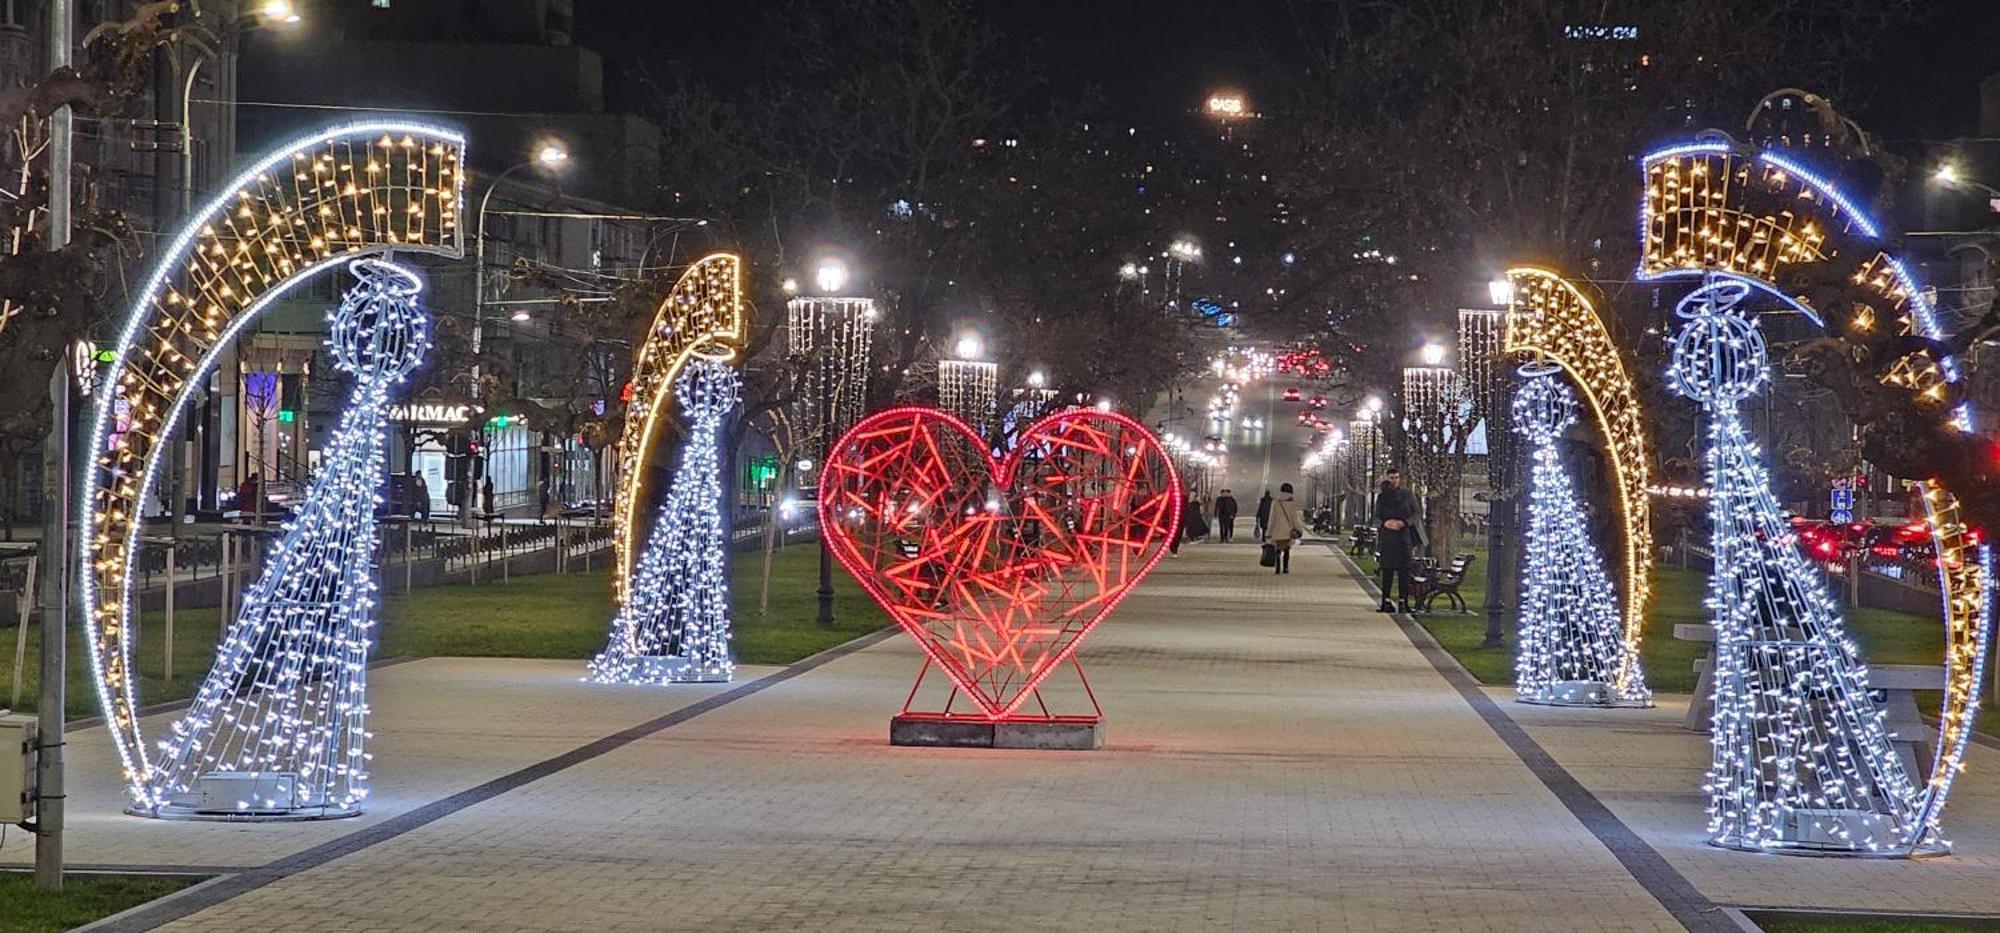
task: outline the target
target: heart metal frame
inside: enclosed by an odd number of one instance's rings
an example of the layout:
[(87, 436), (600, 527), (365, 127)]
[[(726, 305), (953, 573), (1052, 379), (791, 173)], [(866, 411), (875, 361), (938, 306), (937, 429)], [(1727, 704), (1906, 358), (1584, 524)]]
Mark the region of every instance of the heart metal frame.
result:
[[(831, 450), (820, 480), (818, 512), (832, 554), (926, 654), (924, 673), (936, 665), (955, 687), (942, 715), (960, 692), (975, 703), (980, 720), (1091, 718), (1052, 716), (1038, 692), (1046, 677), (1073, 659), (1081, 643), (1165, 555), (1183, 505), (1179, 479), (1163, 446), (1141, 423), (1123, 414), (1080, 408), (1050, 414), (1027, 427), (1013, 451), (996, 459), (966, 423), (936, 408), (904, 407), (878, 412), (851, 428)], [(1032, 696), (1042, 705), (1042, 717), (1025, 717), (1016, 711)]]

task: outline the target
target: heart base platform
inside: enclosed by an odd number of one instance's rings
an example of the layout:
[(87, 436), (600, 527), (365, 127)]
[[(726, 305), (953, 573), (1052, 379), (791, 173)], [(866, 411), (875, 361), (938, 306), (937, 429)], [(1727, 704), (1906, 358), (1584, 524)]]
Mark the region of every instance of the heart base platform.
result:
[[(889, 744), (897, 746), (1088, 751), (1103, 747), (1102, 710), (1080, 664), (1072, 656), (1066, 668), (1074, 672), (1081, 699), (1087, 701), (1089, 713), (1056, 714), (1051, 708), (1051, 699), (1040, 686), (1023, 696), (1040, 712), (1014, 712), (996, 719), (982, 712), (961, 712), (953, 709), (962, 693), (953, 685), (939, 707), (915, 708), (932, 665), (926, 661), (900, 713), (891, 719)], [(1060, 708), (1064, 697), (1052, 697)]]
[(1093, 717), (1069, 717), (991, 720), (970, 716), (953, 716), (936, 713), (903, 713), (892, 718), (890, 726), (890, 745), (900, 746), (1054, 750), (1096, 750), (1103, 745), (1102, 719)]

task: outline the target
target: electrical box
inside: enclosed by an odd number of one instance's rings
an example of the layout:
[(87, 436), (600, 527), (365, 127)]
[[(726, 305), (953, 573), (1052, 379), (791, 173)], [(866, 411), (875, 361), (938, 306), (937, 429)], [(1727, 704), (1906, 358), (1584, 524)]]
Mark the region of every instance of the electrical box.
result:
[(0, 823), (22, 823), (33, 819), (36, 762), (38, 753), (36, 749), (37, 719), (31, 715), (0, 712)]

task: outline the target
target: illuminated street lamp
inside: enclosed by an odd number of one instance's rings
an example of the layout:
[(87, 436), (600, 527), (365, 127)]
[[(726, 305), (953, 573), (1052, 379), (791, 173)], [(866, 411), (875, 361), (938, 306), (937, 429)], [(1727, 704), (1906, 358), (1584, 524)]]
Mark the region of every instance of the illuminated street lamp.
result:
[(848, 268), (844, 262), (836, 258), (829, 257), (821, 260), (815, 271), (815, 282), (820, 292), (831, 295), (839, 293), (844, 289), (849, 277)]
[(1941, 163), (1931, 178), (1943, 187), (1954, 189), (1970, 188), (1983, 192), (1992, 200), (1988, 204), (1995, 212), (2000, 212), (2000, 189), (1965, 177), (1956, 165), (1951, 163)]
[(1488, 287), (1490, 301), (1494, 306), (1505, 307), (1511, 305), (1514, 297), (1514, 287), (1512, 281), (1504, 277), (1489, 280)]
[[(787, 354), (802, 369), (796, 423), (802, 426), (801, 436), (823, 463), (837, 437), (861, 417), (865, 406), (866, 378), (871, 363), (872, 333), (877, 314), (870, 298), (842, 295), (849, 285), (850, 271), (845, 262), (832, 256), (817, 261), (812, 278), (817, 294), (799, 295), (799, 282), (786, 278), (783, 289), (794, 296), (787, 301)], [(821, 534), (816, 624), (829, 628), (834, 624), (831, 554), (825, 536)], [(810, 459), (800, 459), (797, 472), (804, 487), (813, 468)]]
[(1445, 357), (1445, 348), (1441, 345), (1434, 342), (1425, 344), (1420, 352), (1421, 357), (1426, 367), (1437, 367), (1442, 365)]
[(547, 140), (542, 143), (532, 159), (512, 166), (493, 178), (481, 199), (476, 220), (474, 283), (474, 325), (472, 330), (473, 380), (476, 394), (482, 370), (479, 359), (483, 348), (484, 322), (483, 312), (486, 299), (485, 278), (486, 214), (492, 197), (502, 182), (509, 176), (522, 169), (535, 168), (548, 173), (560, 172), (569, 165), (568, 149), (558, 140)]
[(944, 410), (965, 421), (983, 438), (989, 434), (997, 395), (997, 364), (983, 358), (986, 349), (978, 334), (966, 333), (954, 343), (952, 357), (939, 360), (938, 379), (939, 403)]

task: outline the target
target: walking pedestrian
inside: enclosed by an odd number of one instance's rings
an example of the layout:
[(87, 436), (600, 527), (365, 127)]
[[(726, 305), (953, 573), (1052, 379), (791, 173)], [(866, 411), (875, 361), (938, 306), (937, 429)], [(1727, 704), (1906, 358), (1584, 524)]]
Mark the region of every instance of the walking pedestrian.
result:
[[(1411, 555), (1421, 540), (1416, 525), (1418, 507), (1413, 495), (1401, 486), (1400, 470), (1390, 469), (1386, 474), (1377, 495), (1374, 508), (1374, 518), (1377, 529), (1377, 549), (1382, 601), (1379, 612), (1410, 611), (1409, 592), (1412, 586), (1410, 568)], [(1391, 603), (1391, 581), (1395, 584), (1397, 602)]]
[(1206, 530), (1200, 515), (1200, 500), (1197, 490), (1191, 486), (1186, 491), (1183, 497), (1178, 526), (1171, 537), (1169, 548), (1170, 555), (1177, 557), (1183, 540), (1198, 533), (1205, 536)]
[(1269, 530), (1268, 540), (1275, 548), (1275, 561), (1273, 567), (1275, 574), (1288, 574), (1292, 547), (1297, 541), (1303, 538), (1304, 529), (1294, 499), (1294, 490), (1289, 482), (1280, 485), (1278, 496), (1273, 500), (1268, 524)]
[(1213, 505), (1218, 526), (1218, 543), (1230, 543), (1233, 539), (1233, 527), (1238, 511), (1238, 505), (1230, 489), (1224, 488)]
[(1266, 489), (1259, 501), (1255, 515), (1255, 536), (1260, 542), (1266, 539), (1269, 525), (1273, 499), (1270, 489)]

